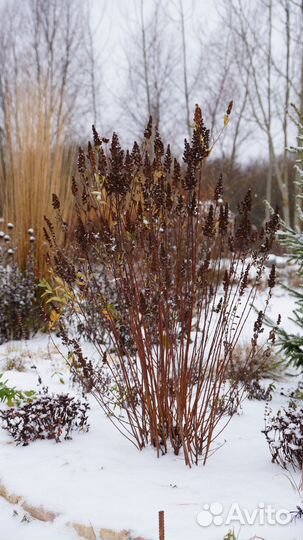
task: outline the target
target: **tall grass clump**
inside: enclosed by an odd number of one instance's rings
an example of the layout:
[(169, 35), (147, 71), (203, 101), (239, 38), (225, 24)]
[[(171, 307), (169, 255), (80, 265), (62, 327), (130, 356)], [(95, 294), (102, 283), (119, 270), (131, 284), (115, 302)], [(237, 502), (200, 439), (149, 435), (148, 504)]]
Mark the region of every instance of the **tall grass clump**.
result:
[[(73, 374), (85, 390), (92, 393), (110, 420), (140, 450), (151, 443), (159, 455), (167, 453), (170, 447), (177, 456), (181, 452), (187, 465), (205, 463), (212, 450), (212, 444), (227, 423), (226, 411), (234, 395), (233, 384), (226, 384), (227, 367), (231, 364), (234, 351), (256, 296), (278, 225), (278, 217), (275, 213), (264, 228), (258, 231), (251, 225), (251, 196), (249, 191), (238, 207), (238, 215), (233, 217), (224, 198), (222, 176), (218, 180), (212, 201), (203, 198), (204, 166), (210, 152), (209, 132), (204, 125), (200, 108), (196, 106), (192, 141), (185, 140), (182, 165), (172, 157), (170, 146), (165, 149), (159, 134), (149, 121), (142, 146), (135, 143), (131, 151), (123, 151), (115, 132), (110, 144), (93, 129), (94, 143), (79, 151), (77, 176), (71, 184), (77, 221), (72, 253), (68, 254), (58, 246), (53, 224), (46, 218), (45, 232), (50, 248), (50, 260), (53, 270), (53, 280), (45, 284), (45, 296), (52, 305), (60, 324), (62, 339), (69, 349), (68, 362)], [(87, 303), (93, 307), (99, 321), (100, 337), (93, 340), (98, 353), (96, 362), (85, 357), (77, 340), (70, 336), (64, 321), (65, 309), (72, 309), (76, 317), (89, 324), (86, 314)], [(256, 350), (259, 336), (263, 331), (264, 309), (258, 313), (252, 331), (250, 357)], [(62, 219), (60, 199), (54, 194), (53, 205), (65, 231), (66, 225)], [(275, 280), (275, 267), (271, 268), (268, 278), (268, 302)]]
[[(43, 216), (50, 212), (52, 192), (58, 193), (62, 202), (63, 215), (65, 220), (71, 220), (72, 207), (71, 202), (69, 181), (72, 175), (75, 152), (74, 148), (66, 143), (67, 137), (66, 121), (64, 115), (59, 116), (54, 113), (55, 104), (50, 104), (46, 96), (30, 88), (24, 88), (18, 87), (14, 99), (7, 93), (4, 110), (5, 136), (3, 143), (4, 158), (0, 172), (1, 195), (3, 199), (3, 212), (5, 221), (13, 223), (18, 234), (18, 246), (17, 260), (21, 269), (25, 268), (28, 252), (27, 233), (28, 229), (34, 228), (36, 237), (35, 262), (35, 274), (43, 274), (45, 270), (45, 243), (43, 235)], [(66, 238), (64, 234), (58, 229), (58, 240), (62, 246)]]

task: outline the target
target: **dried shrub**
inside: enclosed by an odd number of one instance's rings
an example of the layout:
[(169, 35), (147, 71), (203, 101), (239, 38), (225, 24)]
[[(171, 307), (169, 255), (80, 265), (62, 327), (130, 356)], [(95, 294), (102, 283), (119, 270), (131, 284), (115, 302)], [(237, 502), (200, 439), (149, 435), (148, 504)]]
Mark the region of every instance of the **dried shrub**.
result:
[(283, 364), (283, 359), (278, 357), (276, 351), (273, 347), (274, 343), (272, 339), (273, 332), (262, 345), (254, 350), (254, 355), (252, 356), (251, 346), (248, 342), (238, 344), (233, 353), (232, 361), (227, 372), (228, 378), (236, 382), (248, 384), (256, 380), (266, 379), (279, 380), (281, 376)]
[[(85, 390), (93, 393), (101, 407), (118, 429), (140, 449), (151, 443), (160, 455), (172, 448), (175, 454), (182, 452), (187, 465), (207, 460), (212, 442), (225, 425), (219, 404), (228, 366), (257, 292), (278, 225), (276, 212), (259, 232), (251, 224), (251, 196), (250, 191), (238, 206), (238, 214), (232, 216), (224, 199), (222, 176), (218, 179), (212, 202), (203, 200), (204, 163), (210, 152), (209, 133), (203, 122), (201, 111), (197, 105), (195, 113), (192, 140), (185, 143), (182, 165), (172, 156), (170, 146), (165, 149), (159, 133), (150, 120), (142, 147), (135, 143), (131, 152), (122, 150), (118, 137), (114, 133), (109, 149), (93, 127), (94, 142), (88, 144), (87, 152), (80, 148), (78, 162), (78, 174), (71, 184), (78, 221), (71, 253), (62, 250), (57, 242), (53, 224), (46, 218), (45, 235), (50, 247), (49, 261), (53, 269), (54, 279), (60, 279), (75, 316), (87, 317), (82, 303), (89, 302), (100, 318), (100, 327), (105, 330), (106, 340), (94, 340), (99, 357), (96, 363), (85, 357), (77, 340), (71, 337), (64, 322), (62, 299), (56, 295), (54, 282), (47, 284), (50, 290), (49, 299), (57, 313), (63, 341), (69, 350), (68, 361), (74, 376)], [(257, 348), (259, 336), (263, 331), (265, 309), (257, 314), (252, 333), (252, 356)], [(113, 305), (104, 285), (95, 275), (102, 267), (119, 303)], [(268, 277), (268, 303), (275, 280), (274, 265)], [(67, 227), (61, 215), (60, 202), (57, 197), (54, 202), (58, 222)]]
[(53, 439), (59, 443), (63, 437), (65, 441), (71, 438), (71, 433), (76, 430), (82, 430), (87, 431), (89, 427), (87, 423), (87, 411), (89, 407), (88, 402), (78, 400), (66, 394), (59, 394), (54, 396), (46, 395), (40, 397), (32, 402), (17, 408), (8, 409), (0, 412), (0, 416), (2, 420), (2, 427), (9, 432), (17, 443), (25, 446), (38, 439)]
[[(49, 322), (48, 326), (50, 330), (54, 330), (58, 329), (58, 323), (63, 317), (69, 329), (69, 334), (76, 338), (105, 344), (106, 336), (105, 329), (102, 323), (102, 316), (96, 308), (93, 296), (87, 295), (85, 297), (81, 295), (82, 282), (82, 275), (78, 274), (75, 284), (79, 289), (78, 294), (70, 289), (66, 282), (49, 269), (49, 281), (44, 278), (39, 282), (39, 287), (41, 292), (40, 296), (44, 303), (44, 311)], [(115, 291), (108, 279), (106, 273), (103, 268), (97, 268), (94, 273), (94, 280), (98, 285), (99, 291), (103, 290), (112, 309), (119, 310), (119, 300)], [(81, 296), (81, 310), (75, 311), (75, 305)], [(126, 331), (120, 326), (121, 337)]]
[(235, 349), (232, 360), (227, 370), (227, 378), (231, 381), (233, 385), (242, 388), (247, 398), (251, 400), (255, 399), (258, 400), (270, 401), (275, 387), (274, 383), (265, 384), (264, 379), (271, 379), (276, 380), (280, 378), (281, 365), (282, 361), (276, 358), (276, 354), (272, 357), (273, 346), (275, 339), (275, 332), (270, 332), (267, 341), (257, 348), (253, 349), (247, 344), (238, 345)]
[(287, 408), (283, 408), (278, 411), (276, 415), (273, 415), (271, 409), (267, 406), (265, 416), (265, 428), (263, 432), (266, 438), (272, 458), (272, 462), (278, 464), (285, 469), (290, 465), (295, 469), (301, 469), (303, 462), (303, 447), (302, 443), (303, 437), (303, 408), (294, 400), (290, 400)]
[(239, 414), (240, 409), (243, 398), (243, 388), (239, 385), (232, 384), (227, 390), (228, 391), (224, 391), (226, 383), (222, 387), (222, 394), (218, 401), (217, 413), (220, 417), (226, 415), (230, 417), (234, 416), (235, 414)]
[(243, 383), (242, 381), (234, 382), (226, 382), (222, 387), (222, 394), (220, 397), (218, 404), (218, 416), (227, 416), (231, 417), (240, 413), (243, 396), (250, 400), (266, 401), (267, 402), (271, 401), (273, 392), (275, 388), (274, 382), (267, 385), (261, 384), (259, 380), (250, 380), (252, 381)]
[(275, 387), (274, 383), (271, 383), (266, 386), (262, 385), (259, 380), (255, 380), (245, 385), (245, 390), (247, 397), (251, 400), (255, 399), (261, 401), (271, 401), (273, 392), (275, 388)]
[(28, 235), (28, 243), (30, 246), (30, 254), (28, 258), (26, 266), (22, 271), (16, 261), (18, 250), (18, 242), (14, 235), (14, 224), (8, 223), (5, 227), (5, 223), (0, 223), (0, 344), (10, 340), (28, 339), (32, 335), (42, 326), (41, 315), (39, 304), (37, 290), (37, 281), (34, 274), (33, 267), (34, 242), (35, 240), (33, 230), (29, 228)]

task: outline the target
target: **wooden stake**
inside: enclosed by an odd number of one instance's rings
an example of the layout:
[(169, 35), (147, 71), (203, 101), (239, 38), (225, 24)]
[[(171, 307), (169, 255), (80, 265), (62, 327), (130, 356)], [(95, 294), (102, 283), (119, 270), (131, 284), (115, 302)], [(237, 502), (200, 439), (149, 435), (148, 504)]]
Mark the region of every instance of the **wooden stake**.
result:
[(164, 511), (159, 511), (159, 540), (165, 540), (165, 530), (164, 515)]

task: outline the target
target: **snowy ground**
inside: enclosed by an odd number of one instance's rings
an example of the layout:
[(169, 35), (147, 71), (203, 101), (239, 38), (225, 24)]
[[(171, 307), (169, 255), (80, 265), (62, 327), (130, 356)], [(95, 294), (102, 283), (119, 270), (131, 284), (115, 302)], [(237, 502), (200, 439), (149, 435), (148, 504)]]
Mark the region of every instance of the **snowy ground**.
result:
[[(232, 527), (242, 540), (246, 540), (256, 535), (267, 540), (298, 540), (302, 538), (303, 521), (280, 525), (301, 501), (300, 493), (291, 485), (300, 483), (299, 474), (285, 472), (271, 461), (265, 438), (261, 431), (264, 426), (264, 402), (244, 402), (241, 414), (233, 418), (218, 442), (219, 448), (204, 466), (186, 468), (182, 458), (169, 455), (157, 459), (154, 449), (137, 450), (115, 430), (95, 403), (91, 401), (89, 433), (74, 434), (73, 440), (57, 444), (53, 441), (38, 441), (26, 447), (17, 447), (6, 431), (0, 429), (0, 482), (9, 492), (23, 497), (32, 506), (42, 506), (58, 515), (53, 523), (43, 523), (36, 520), (26, 522), (26, 512), (18, 505), (13, 505), (0, 497), (0, 540), (73, 540), (79, 537), (67, 523), (78, 522), (93, 528), (97, 538), (101, 527), (119, 530), (130, 530), (133, 537), (156, 540), (158, 510), (165, 510), (166, 540), (221, 540)], [(46, 336), (38, 336), (29, 342), (4, 344), (0, 348), (0, 373), (9, 358), (21, 358), (26, 371), (11, 370), (4, 373), (9, 383), (23, 389), (34, 389), (37, 383), (37, 371), (53, 392), (74, 391), (70, 386), (64, 362)], [(293, 307), (293, 301), (278, 287), (272, 303), (272, 315), (282, 312), (285, 327), (293, 326), (286, 320)], [(241, 515), (246, 522), (244, 511), (258, 513), (252, 525), (225, 522), (232, 503), (237, 503)], [(296, 385), (294, 380), (287, 379), (279, 383), (271, 406), (274, 410), (286, 401), (279, 393), (280, 386)], [(200, 513), (213, 503), (210, 509), (219, 513), (216, 517), (219, 525), (205, 526), (209, 512)], [(273, 509), (270, 517), (276, 524), (259, 524), (270, 505)], [(34, 364), (38, 370), (31, 369)]]

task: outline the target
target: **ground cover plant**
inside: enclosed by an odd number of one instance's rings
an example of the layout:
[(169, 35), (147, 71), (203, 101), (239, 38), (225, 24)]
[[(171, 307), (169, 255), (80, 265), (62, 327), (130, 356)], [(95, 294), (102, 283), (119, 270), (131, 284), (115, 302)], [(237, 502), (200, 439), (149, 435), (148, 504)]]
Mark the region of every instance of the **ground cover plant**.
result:
[[(69, 350), (68, 361), (73, 374), (85, 390), (93, 394), (108, 417), (125, 436), (140, 449), (151, 443), (157, 450), (158, 455), (166, 453), (171, 447), (176, 455), (182, 452), (186, 464), (190, 466), (208, 458), (214, 440), (222, 430), (227, 420), (222, 402), (228, 403), (234, 391), (233, 384), (226, 385), (226, 373), (242, 330), (256, 296), (274, 240), (279, 220), (276, 212), (259, 232), (251, 224), (251, 192), (239, 203), (237, 216), (232, 215), (224, 198), (222, 176), (218, 179), (212, 202), (203, 198), (203, 179), (204, 163), (211, 151), (209, 132), (203, 122), (201, 110), (197, 105), (191, 142), (186, 140), (182, 165), (172, 157), (170, 146), (165, 149), (159, 133), (150, 120), (146, 129), (142, 146), (135, 143), (131, 151), (122, 151), (117, 134), (113, 135), (110, 145), (93, 129), (94, 142), (88, 145), (87, 152), (79, 148), (78, 173), (72, 184), (77, 222), (72, 250), (69, 254), (57, 244), (54, 224), (46, 217), (45, 235), (50, 247), (49, 262), (53, 269), (53, 278), (45, 287), (49, 303), (53, 306), (63, 341)], [(93, 340), (99, 355), (96, 363), (85, 357), (77, 340), (69, 336), (64, 320), (66, 305), (79, 317), (86, 318), (83, 302), (91, 303), (100, 319), (100, 330), (106, 332), (107, 340)], [(266, 309), (258, 312), (252, 331), (250, 358), (256, 353)], [(103, 280), (98, 278), (100, 267), (104, 271), (118, 301), (113, 303)], [(59, 197), (53, 194), (53, 205), (63, 229), (68, 230), (68, 224), (62, 219)], [(266, 307), (275, 281), (275, 266), (267, 274), (268, 294)], [(57, 281), (61, 279), (61, 291), (58, 297)], [(226, 113), (227, 123), (231, 108), (231, 103)], [(272, 329), (268, 341), (273, 341)]]
[(18, 263), (18, 238), (14, 230), (14, 224), (1, 222), (0, 227), (0, 338), (0, 344), (10, 340), (28, 339), (32, 335), (42, 326), (41, 313), (39, 306), (37, 280), (34, 273), (34, 250), (35, 238), (33, 229), (30, 228), (27, 232), (27, 245), (28, 253), (25, 267), (21, 268)]
[[(2, 427), (9, 432), (17, 443), (26, 446), (30, 443), (38, 439), (53, 439), (57, 442), (70, 439), (73, 431), (77, 430), (88, 431), (89, 427), (87, 421), (87, 411), (89, 407), (87, 401), (79, 400), (67, 394), (50, 395), (46, 394), (35, 397), (31, 394), (31, 400), (27, 399), (27, 403), (0, 411), (0, 417), (2, 421)], [(24, 400), (26, 396), (26, 391), (22, 395)], [(14, 394), (19, 395), (16, 390)]]

